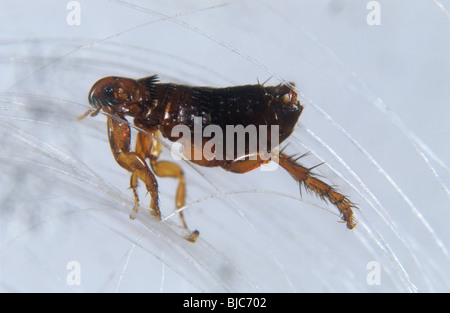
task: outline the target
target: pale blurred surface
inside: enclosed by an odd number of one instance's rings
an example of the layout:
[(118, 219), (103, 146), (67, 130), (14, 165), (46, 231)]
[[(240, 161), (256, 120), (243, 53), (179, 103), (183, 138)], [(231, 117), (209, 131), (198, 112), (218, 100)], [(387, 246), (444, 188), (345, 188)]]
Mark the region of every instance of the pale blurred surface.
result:
[[(69, 26), (67, 20), (69, 1), (0, 1), (0, 85), (0, 204), (0, 287), (3, 292), (42, 291), (75, 292), (133, 291), (152, 292), (270, 291), (275, 292), (419, 292), (450, 291), (449, 164), (450, 28), (449, 1), (380, 1), (381, 25), (369, 26), (367, 1), (160, 1), (80, 1), (80, 25)], [(141, 211), (136, 221), (127, 218), (133, 205), (128, 173), (116, 164), (109, 149), (104, 116), (74, 120), (89, 108), (86, 95), (94, 81), (109, 74), (138, 78), (158, 73), (161, 81), (198, 85), (225, 86), (262, 82), (270, 78), (267, 84), (294, 81), (305, 109), (286, 152), (293, 153), (313, 152), (301, 162), (311, 167), (323, 161), (328, 162), (315, 171), (358, 204), (358, 226), (351, 232), (340, 222), (335, 208), (305, 192), (301, 199), (297, 183), (284, 171), (256, 171), (241, 175), (183, 164), (188, 185), (186, 219), (191, 228), (200, 230), (200, 241), (194, 245), (183, 240), (176, 214), (161, 224), (147, 213), (149, 198), (141, 188)], [(175, 181), (159, 178), (162, 213), (167, 218), (174, 210)], [(69, 284), (73, 268), (66, 266), (73, 260), (79, 265), (80, 284)], [(373, 264), (380, 265), (379, 280), (372, 284)], [(171, 158), (166, 150), (161, 159)]]

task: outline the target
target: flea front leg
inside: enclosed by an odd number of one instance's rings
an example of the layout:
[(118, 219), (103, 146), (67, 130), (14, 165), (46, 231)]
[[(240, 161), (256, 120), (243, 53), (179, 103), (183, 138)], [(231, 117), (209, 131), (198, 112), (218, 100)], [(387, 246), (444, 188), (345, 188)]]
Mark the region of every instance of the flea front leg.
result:
[[(144, 182), (147, 190), (151, 196), (150, 211), (152, 214), (160, 218), (160, 212), (158, 200), (158, 185), (155, 177), (149, 168), (144, 158), (141, 157), (135, 152), (130, 151), (130, 127), (125, 119), (120, 120), (111, 117), (107, 117), (107, 123), (110, 146), (115, 159), (119, 165), (131, 173), (131, 178), (130, 185), (135, 197), (135, 205), (133, 210), (133, 214), (136, 214), (139, 200), (136, 191), (138, 178)], [(132, 214), (130, 218), (134, 217)]]

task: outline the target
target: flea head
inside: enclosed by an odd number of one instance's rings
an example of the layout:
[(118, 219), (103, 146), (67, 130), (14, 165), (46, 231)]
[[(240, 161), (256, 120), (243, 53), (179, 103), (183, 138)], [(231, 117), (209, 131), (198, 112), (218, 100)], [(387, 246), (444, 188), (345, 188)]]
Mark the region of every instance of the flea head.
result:
[(137, 80), (123, 77), (111, 76), (100, 79), (92, 86), (88, 96), (89, 102), (95, 110), (94, 115), (102, 110), (106, 113), (122, 116), (126, 115), (135, 117), (143, 112), (150, 112), (157, 102), (153, 99), (154, 89), (159, 77), (155, 75)]
[(121, 77), (109, 76), (111, 77), (106, 77), (99, 80), (92, 86), (88, 96), (89, 102), (95, 109), (103, 109), (106, 111), (119, 111), (120, 107), (139, 102), (141, 99), (137, 81), (133, 79)]

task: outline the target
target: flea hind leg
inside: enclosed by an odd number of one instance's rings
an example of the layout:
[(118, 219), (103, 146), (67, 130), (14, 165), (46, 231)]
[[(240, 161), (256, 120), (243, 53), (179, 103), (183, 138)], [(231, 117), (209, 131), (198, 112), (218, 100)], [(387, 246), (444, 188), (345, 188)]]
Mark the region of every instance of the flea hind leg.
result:
[[(356, 226), (357, 223), (354, 218), (352, 209), (356, 206), (350, 202), (348, 198), (338, 192), (331, 186), (315, 177), (311, 172), (312, 168), (310, 169), (306, 168), (299, 164), (292, 158), (287, 156), (280, 152), (277, 158), (278, 163), (294, 177), (300, 184), (304, 185), (306, 189), (313, 191), (316, 195), (325, 200), (329, 201), (339, 209), (343, 221), (346, 222), (347, 228), (352, 229)], [(256, 160), (238, 160), (225, 162), (220, 166), (228, 171), (236, 173), (245, 173), (257, 168), (263, 164), (268, 162), (270, 160), (264, 160), (258, 155)]]
[[(136, 144), (136, 152), (139, 154), (145, 159), (146, 157), (150, 159), (150, 163), (154, 173), (159, 177), (170, 177), (178, 180), (178, 185), (176, 193), (175, 202), (176, 207), (179, 212), (180, 219), (183, 227), (188, 231), (189, 231), (182, 209), (185, 204), (185, 199), (186, 191), (184, 174), (180, 166), (174, 163), (167, 161), (159, 161), (158, 159), (162, 148), (158, 140), (153, 140), (153, 138), (143, 133), (139, 132)], [(185, 239), (191, 242), (195, 242), (199, 236), (199, 232), (195, 230), (188, 235)], [(158, 133), (156, 132), (152, 135), (158, 139)]]
[(345, 222), (348, 229), (353, 229), (357, 223), (354, 218), (352, 209), (356, 206), (346, 197), (338, 192), (332, 187), (315, 177), (311, 172), (312, 169), (305, 168), (290, 157), (280, 153), (278, 160), (280, 165), (294, 177), (300, 184), (304, 185), (306, 189), (311, 191), (321, 198), (330, 202), (338, 208), (341, 214), (341, 219)]
[(266, 164), (271, 160), (265, 160), (261, 158), (258, 154), (254, 160), (250, 159), (237, 160), (227, 161), (223, 161), (220, 165), (221, 167), (227, 171), (235, 173), (246, 173), (260, 167), (262, 164)]

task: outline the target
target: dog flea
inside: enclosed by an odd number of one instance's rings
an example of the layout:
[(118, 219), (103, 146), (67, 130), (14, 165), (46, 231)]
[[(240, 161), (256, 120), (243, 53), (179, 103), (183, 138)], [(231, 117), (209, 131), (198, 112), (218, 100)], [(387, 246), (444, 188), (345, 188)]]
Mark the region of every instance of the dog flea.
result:
[[(170, 161), (158, 160), (162, 148), (157, 139), (162, 136), (173, 142), (181, 143), (184, 156), (191, 162), (205, 167), (220, 167), (232, 173), (246, 173), (272, 160), (267, 157), (267, 153), (298, 182), (307, 190), (328, 201), (337, 207), (348, 229), (353, 229), (357, 223), (354, 218), (352, 209), (357, 207), (347, 198), (331, 186), (320, 180), (312, 173), (312, 168), (307, 168), (296, 162), (300, 159), (285, 155), (282, 151), (272, 154), (271, 147), (276, 147), (291, 135), (304, 107), (297, 101), (297, 94), (290, 85), (265, 86), (261, 84), (229, 87), (224, 88), (196, 87), (170, 83), (159, 83), (157, 75), (135, 80), (122, 77), (105, 77), (95, 83), (89, 93), (89, 102), (93, 107), (77, 119), (82, 119), (89, 115), (94, 116), (102, 110), (106, 114), (109, 140), (113, 155), (118, 164), (131, 173), (130, 184), (135, 200), (132, 217), (136, 214), (139, 204), (139, 198), (137, 192), (138, 180), (143, 181), (151, 197), (150, 212), (161, 219), (158, 197), (158, 185), (156, 177), (171, 177), (179, 180), (174, 203), (178, 210), (185, 205), (186, 186), (183, 171), (179, 165)], [(241, 125), (246, 129), (252, 125), (256, 126), (255, 138), (258, 144), (252, 146), (250, 138), (239, 141), (224, 130), (230, 125)], [(130, 147), (131, 135), (127, 116), (133, 118), (134, 125), (145, 132), (138, 132), (134, 152)], [(224, 136), (211, 145), (211, 138), (204, 131), (211, 126), (217, 126)], [(199, 235), (198, 230), (189, 232), (182, 209), (179, 213), (182, 225), (190, 234), (184, 238), (191, 242), (195, 242)], [(181, 126), (189, 131), (188, 138), (184, 138), (180, 132), (173, 131)], [(200, 119), (200, 139), (197, 126)], [(271, 131), (275, 125), (277, 132)], [(262, 133), (269, 128), (268, 134)]]

